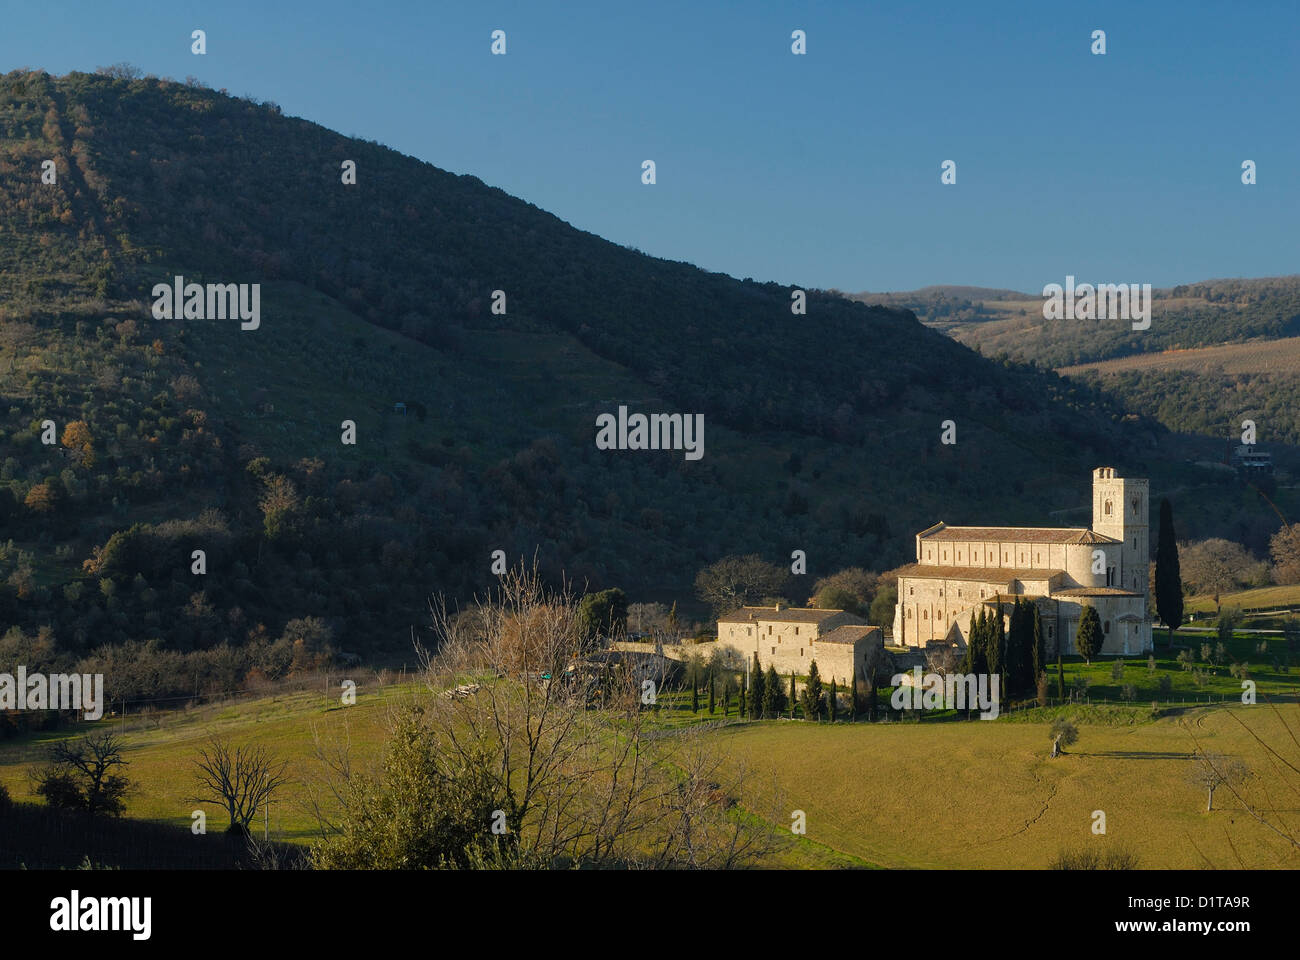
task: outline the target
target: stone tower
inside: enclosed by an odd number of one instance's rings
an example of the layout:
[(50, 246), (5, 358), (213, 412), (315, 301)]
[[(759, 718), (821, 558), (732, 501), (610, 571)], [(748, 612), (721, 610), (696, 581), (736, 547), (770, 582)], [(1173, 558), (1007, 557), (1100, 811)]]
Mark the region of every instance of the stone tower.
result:
[(1145, 479), (1125, 479), (1117, 476), (1114, 467), (1100, 467), (1093, 470), (1093, 531), (1118, 540), (1121, 544), (1105, 545), (1106, 584), (1144, 595), (1148, 593), (1149, 549), (1149, 481)]

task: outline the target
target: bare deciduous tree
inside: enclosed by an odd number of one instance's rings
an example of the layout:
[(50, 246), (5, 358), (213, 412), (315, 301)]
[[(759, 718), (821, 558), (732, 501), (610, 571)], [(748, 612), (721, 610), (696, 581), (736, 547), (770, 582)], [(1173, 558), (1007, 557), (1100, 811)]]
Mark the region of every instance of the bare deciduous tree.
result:
[(1248, 766), (1240, 760), (1223, 754), (1198, 751), (1196, 767), (1189, 778), (1192, 783), (1207, 790), (1207, 812), (1212, 811), (1213, 797), (1216, 789), (1226, 784), (1238, 785), (1245, 782), (1251, 775)]
[[(704, 730), (656, 724), (645, 703), (643, 680), (662, 666), (655, 654), (612, 654), (585, 640), (576, 619), (576, 603), (567, 588), (550, 589), (522, 566), (503, 575), (494, 596), (478, 604), (473, 630), (457, 629), (467, 618), (450, 616), (442, 602), (432, 605), (438, 643), (432, 652), (419, 647), (430, 697), (421, 707), (418, 738), (428, 746), (421, 767), (442, 773), (429, 778), (429, 795), (455, 811), (466, 807), (455, 794), (457, 781), (477, 797), (491, 797), (497, 808), (483, 823), (471, 849), (443, 850), (429, 844), (404, 858), (393, 854), (410, 846), (371, 817), (375, 790), (336, 790), (345, 805), (335, 835), (337, 848), (357, 856), (334, 857), (328, 832), (317, 863), (355, 865), (367, 848), (357, 837), (372, 834), (386, 861), (435, 868), (451, 857), (472, 866), (614, 866), (660, 868), (728, 868), (762, 854), (773, 840), (777, 806), (755, 810), (758, 795), (743, 764), (723, 759)], [(731, 809), (743, 800), (760, 816), (739, 816)], [(406, 737), (418, 736), (406, 721)]]
[(249, 825), (259, 809), (277, 790), (288, 782), (286, 761), (274, 761), (263, 746), (250, 744), (234, 745), (228, 740), (213, 738), (200, 751), (200, 758), (194, 761), (198, 771), (195, 777), (200, 786), (197, 794), (186, 799), (193, 802), (211, 804), (222, 807), (227, 811), (230, 821), (228, 832), (249, 835)]

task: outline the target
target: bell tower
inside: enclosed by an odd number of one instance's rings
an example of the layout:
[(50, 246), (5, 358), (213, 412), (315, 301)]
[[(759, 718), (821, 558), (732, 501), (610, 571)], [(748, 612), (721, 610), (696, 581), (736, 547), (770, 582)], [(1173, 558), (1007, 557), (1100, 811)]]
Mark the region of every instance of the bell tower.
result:
[(1099, 547), (1106, 552), (1107, 585), (1144, 595), (1148, 592), (1149, 548), (1149, 481), (1145, 479), (1127, 479), (1118, 477), (1114, 467), (1099, 467), (1093, 470), (1093, 531), (1120, 541), (1121, 543)]

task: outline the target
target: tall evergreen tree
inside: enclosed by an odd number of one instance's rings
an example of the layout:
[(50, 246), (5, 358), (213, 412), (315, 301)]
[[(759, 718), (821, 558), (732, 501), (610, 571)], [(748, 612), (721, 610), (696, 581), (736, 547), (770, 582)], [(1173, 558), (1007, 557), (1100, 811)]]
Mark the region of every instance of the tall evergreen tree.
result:
[(691, 709), (693, 714), (698, 714), (699, 708), (698, 686), (694, 683), (692, 683), (691, 698)]
[(1179, 560), (1171, 506), (1168, 498), (1162, 498), (1160, 507), (1159, 526), (1156, 554), (1154, 588), (1157, 613), (1168, 628), (1170, 646), (1173, 640), (1174, 632), (1182, 623), (1184, 607)]
[(764, 700), (763, 709), (763, 716), (775, 718), (780, 715), (784, 707), (784, 695), (781, 689), (780, 679), (774, 666), (769, 665), (764, 678), (763, 693)]
[(1044, 672), (1046, 663), (1045, 654), (1045, 645), (1042, 627), (1041, 614), (1036, 603), (1031, 603), (1031, 642), (1033, 677), (1036, 688), (1038, 677)]
[(856, 722), (858, 715), (858, 679), (855, 671), (851, 682), (849, 702), (850, 708), (850, 722)]
[(991, 629), (991, 619), (986, 610), (981, 608), (975, 631), (976, 641), (970, 646), (971, 664), (968, 673), (988, 673), (987, 652), (987, 646)]
[(738, 698), (738, 717), (743, 717), (747, 716), (747, 692), (742, 684), (739, 691)]
[(789, 715), (790, 719), (794, 719), (797, 701), (796, 692), (796, 684), (795, 675), (792, 669), (790, 673), (790, 683), (788, 703)]
[(967, 632), (967, 645), (965, 654), (959, 666), (959, 672), (969, 674), (974, 672), (974, 659), (979, 627), (975, 611), (971, 612), (970, 625)]
[(766, 701), (764, 689), (765, 685), (765, 680), (757, 652), (755, 651), (751, 668), (750, 689), (748, 694), (749, 704), (749, 716), (755, 720), (766, 715), (765, 711)]
[(1003, 695), (1009, 697), (1018, 696), (1024, 684), (1024, 671), (1022, 666), (1028, 653), (1025, 635), (1026, 616), (1023, 598), (1017, 597), (1012, 606), (1004, 651), (1004, 670), (1006, 681), (1002, 689)]
[(828, 701), (828, 715), (830, 723), (835, 723), (837, 719), (837, 687), (836, 680), (833, 675)]
[(707, 705), (708, 713), (712, 716), (715, 712), (715, 682), (712, 669), (711, 667), (708, 676), (708, 692)]
[(996, 609), (993, 615), (989, 641), (989, 674), (999, 676), (999, 688), (1004, 697), (1008, 688), (1007, 663), (1007, 639), (1001, 603), (999, 600)]
[(822, 684), (815, 659), (810, 664), (809, 677), (803, 693), (803, 707), (806, 720), (820, 721), (823, 698)]
[(1062, 659), (1061, 648), (1064, 642), (1058, 637), (1057, 644), (1058, 692), (1058, 699), (1064, 704), (1065, 698), (1065, 682)]
[(1100, 618), (1095, 608), (1087, 605), (1083, 610), (1076, 634), (1076, 650), (1090, 666), (1090, 658), (1102, 650), (1103, 634)]

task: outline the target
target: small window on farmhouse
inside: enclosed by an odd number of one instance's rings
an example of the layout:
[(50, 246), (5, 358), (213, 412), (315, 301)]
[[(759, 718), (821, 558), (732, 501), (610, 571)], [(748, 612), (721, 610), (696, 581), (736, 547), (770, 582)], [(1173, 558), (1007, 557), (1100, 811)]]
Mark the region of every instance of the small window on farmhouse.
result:
[(800, 655), (802, 658), (803, 654), (803, 648), (800, 648)]
[(985, 591), (981, 588), (980, 594), (980, 598), (983, 599), (985, 595)]
[(928, 621), (928, 611), (923, 611), (923, 619), (927, 619)]
[(943, 592), (942, 587), (938, 592), (938, 596), (941, 597), (943, 596)]
[(962, 592), (960, 588), (959, 588), (957, 592), (957, 597), (961, 599), (962, 593)]
[(913, 587), (909, 587), (909, 595), (915, 594), (914, 593), (914, 589)]
[(1104, 506), (1104, 515), (1111, 516), (1113, 512), (1113, 508), (1112, 501), (1106, 500)]
[(799, 634), (799, 627), (796, 626), (794, 629), (794, 632), (796, 636)]
[(942, 559), (946, 561), (947, 559), (947, 552), (946, 550), (942, 552)]
[(912, 611), (913, 610), (909, 609), (906, 612), (906, 617), (909, 619), (913, 618), (912, 617)]
[(775, 653), (775, 647), (772, 647), (771, 650), (771, 654), (774, 655)]
[(1040, 553), (1035, 556), (1037, 557), (1036, 562), (1041, 563), (1041, 553)]
[(927, 559), (932, 559), (932, 550), (927, 550)]

